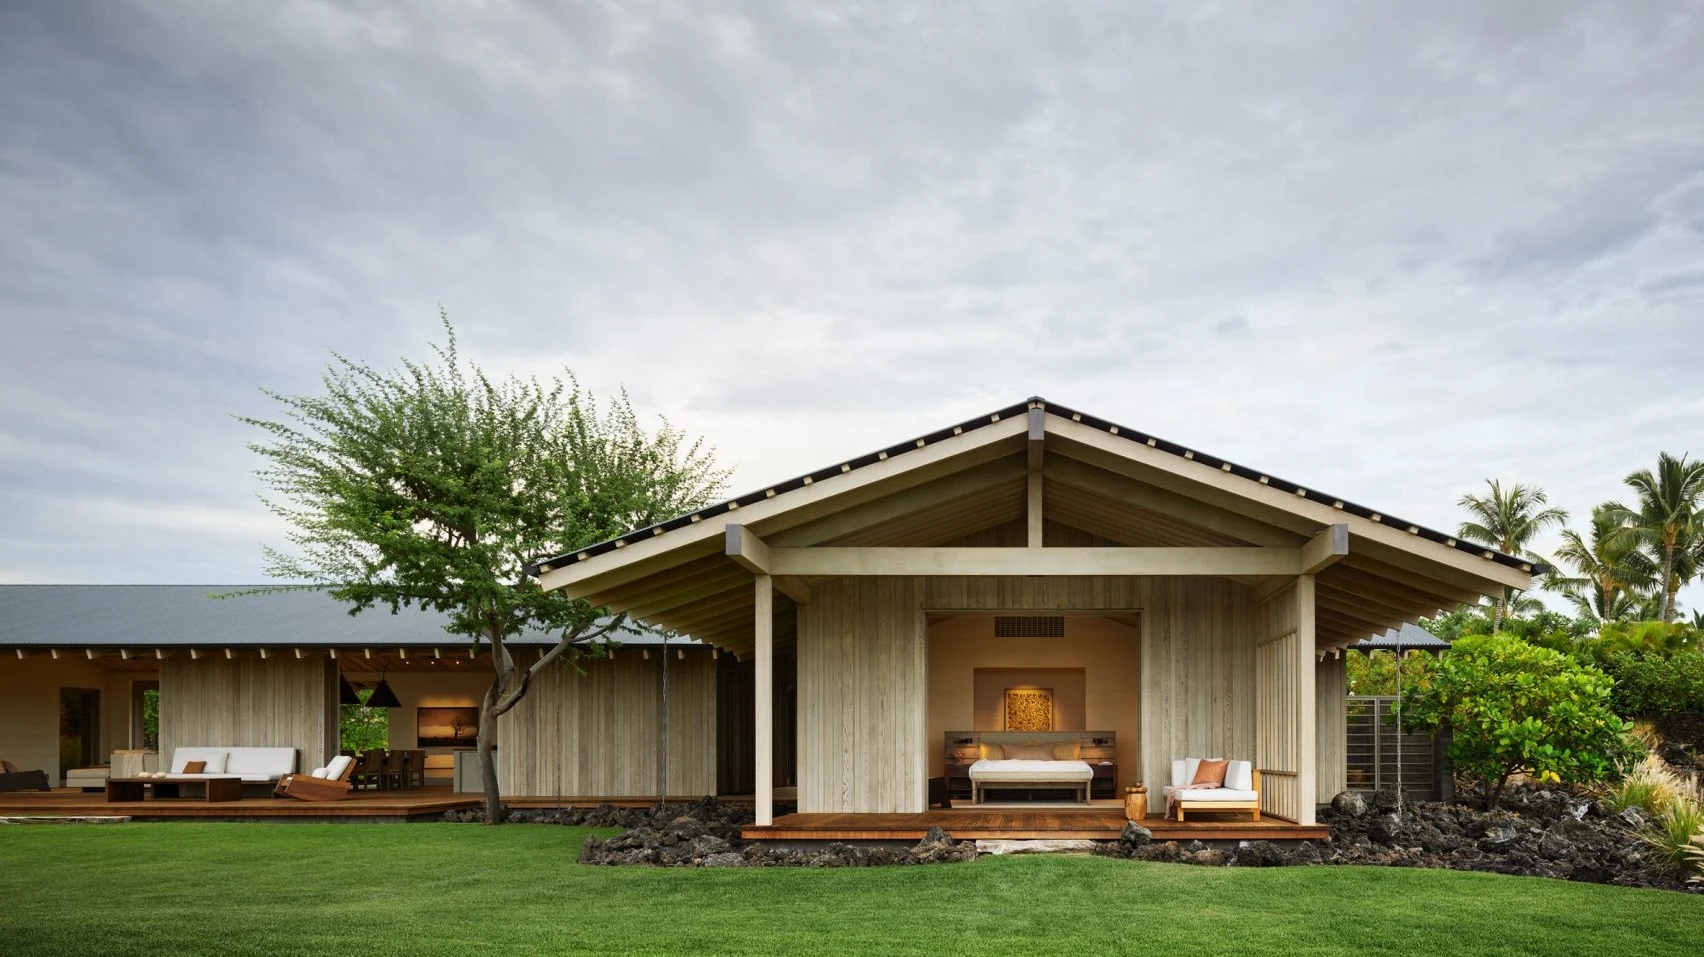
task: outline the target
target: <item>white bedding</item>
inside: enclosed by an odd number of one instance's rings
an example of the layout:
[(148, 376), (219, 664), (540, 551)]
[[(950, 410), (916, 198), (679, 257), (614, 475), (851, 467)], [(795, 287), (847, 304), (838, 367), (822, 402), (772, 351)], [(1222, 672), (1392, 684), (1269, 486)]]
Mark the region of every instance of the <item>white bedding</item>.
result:
[(1095, 774), (1088, 763), (1078, 760), (999, 760), (981, 759), (970, 765), (969, 774), (973, 781), (988, 782), (1074, 782), (1091, 780)]

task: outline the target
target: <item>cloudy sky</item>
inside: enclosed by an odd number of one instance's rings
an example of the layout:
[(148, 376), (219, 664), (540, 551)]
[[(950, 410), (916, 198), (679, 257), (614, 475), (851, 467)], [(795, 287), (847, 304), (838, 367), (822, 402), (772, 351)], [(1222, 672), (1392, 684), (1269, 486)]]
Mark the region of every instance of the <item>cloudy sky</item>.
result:
[(1460, 521), (1455, 501), (1489, 476), (1541, 485), (1580, 516), (1663, 450), (1704, 454), (1704, 5), (1698, 2), (1341, 4), (1005, 5), (642, 4), (374, 3), (114, 2), (0, 5), (0, 581), (189, 582), (255, 581), (279, 529), (257, 502), (249, 432), (231, 417), (271, 413), (259, 389), (311, 391), (331, 350), (379, 363), (423, 352), (445, 307), (469, 351), (491, 370), (546, 374), (563, 367), (715, 443), (741, 491), (1037, 394), (1443, 528)]

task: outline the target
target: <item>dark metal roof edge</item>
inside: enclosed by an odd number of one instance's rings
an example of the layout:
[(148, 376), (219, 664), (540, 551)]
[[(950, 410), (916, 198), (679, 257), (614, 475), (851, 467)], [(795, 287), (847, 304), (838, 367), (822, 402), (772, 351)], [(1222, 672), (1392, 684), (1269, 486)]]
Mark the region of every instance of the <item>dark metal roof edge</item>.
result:
[(578, 550), (530, 563), (524, 571), (536, 577), (548, 569), (589, 558), (772, 497), (990, 425), (1035, 408), (1078, 423), (1308, 499), (1329, 504), (1342, 511), (1505, 566), (1540, 576), (1552, 570), (1549, 565), (1507, 554), (1264, 472), (1036, 397), (906, 442), (846, 460), (842, 463), (782, 482)]

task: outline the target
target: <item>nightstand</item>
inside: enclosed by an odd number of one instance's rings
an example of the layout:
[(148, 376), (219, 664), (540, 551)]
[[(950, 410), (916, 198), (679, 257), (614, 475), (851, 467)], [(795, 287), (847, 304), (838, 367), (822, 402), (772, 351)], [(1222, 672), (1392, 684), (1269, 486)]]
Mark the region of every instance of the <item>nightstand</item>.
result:
[(1091, 767), (1093, 771), (1093, 776), (1090, 787), (1091, 798), (1118, 798), (1117, 781), (1117, 765), (1113, 763), (1092, 763)]

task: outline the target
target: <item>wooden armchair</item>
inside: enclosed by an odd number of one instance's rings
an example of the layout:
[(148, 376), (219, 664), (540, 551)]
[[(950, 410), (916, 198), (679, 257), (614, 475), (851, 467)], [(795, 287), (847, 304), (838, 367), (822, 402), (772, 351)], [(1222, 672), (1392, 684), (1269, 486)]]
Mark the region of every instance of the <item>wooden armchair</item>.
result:
[(351, 789), (350, 776), (355, 764), (354, 759), (346, 755), (339, 755), (324, 768), (309, 774), (288, 774), (281, 777), (275, 790), (275, 795), (307, 801), (335, 801), (347, 797)]
[(45, 771), (40, 770), (22, 771), (8, 761), (0, 761), (0, 791), (17, 791), (28, 790), (49, 791), (51, 788)]

